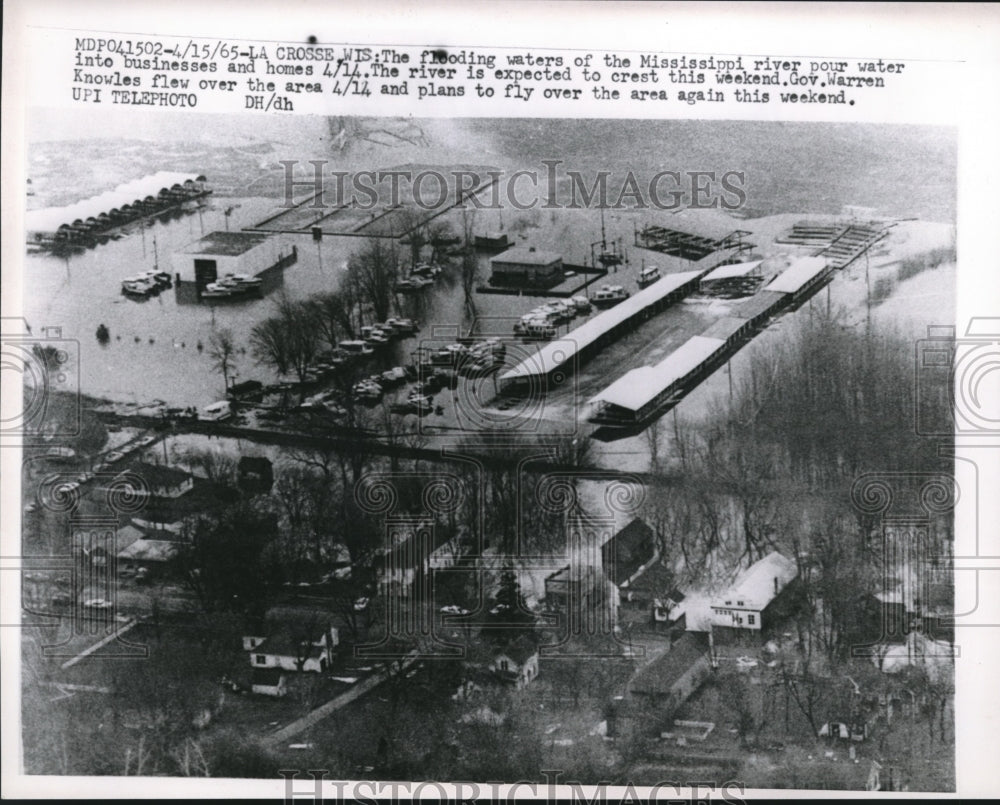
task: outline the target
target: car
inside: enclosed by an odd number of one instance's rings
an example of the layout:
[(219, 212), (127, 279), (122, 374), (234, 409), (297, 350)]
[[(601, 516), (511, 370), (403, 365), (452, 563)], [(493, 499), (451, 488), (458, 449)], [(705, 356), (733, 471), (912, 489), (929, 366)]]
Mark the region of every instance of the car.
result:
[(30, 502), (24, 505), (23, 510), (25, 514), (30, 514), (36, 512), (38, 507), (37, 504), (33, 502)]
[(360, 597), (354, 601), (353, 606), (354, 611), (364, 611), (368, 607), (369, 603), (369, 598), (365, 597)]
[(106, 464), (112, 464), (117, 462), (121, 460), (125, 457), (125, 453), (118, 451), (110, 451), (104, 458)]
[(110, 601), (102, 598), (97, 598), (93, 599), (89, 599), (84, 602), (84, 606), (91, 609), (106, 610), (111, 609), (113, 605)]
[(491, 615), (497, 616), (507, 611), (510, 607), (506, 604), (500, 603), (495, 606), (489, 611)]
[(470, 614), (469, 611), (456, 605), (449, 605), (441, 608), (440, 613), (447, 614), (466, 616)]
[(739, 670), (748, 670), (757, 666), (758, 664), (757, 660), (746, 656), (741, 656), (736, 659), (736, 665)]
[(140, 446), (145, 447), (152, 445), (156, 441), (156, 437), (152, 435), (147, 435), (139, 439), (138, 443)]

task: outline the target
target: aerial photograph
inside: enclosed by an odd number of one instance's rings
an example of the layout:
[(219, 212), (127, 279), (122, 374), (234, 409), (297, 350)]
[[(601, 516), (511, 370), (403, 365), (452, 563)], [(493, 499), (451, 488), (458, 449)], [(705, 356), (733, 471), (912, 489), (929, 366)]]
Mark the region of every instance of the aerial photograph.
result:
[(955, 348), (957, 128), (909, 125), (702, 120), (312, 117), (114, 110), (104, 113), (37, 106), (27, 111), (22, 322), (2, 348), (23, 374), (20, 754), (25, 775), (280, 779), (287, 769), (322, 770), (329, 780), (488, 781), (635, 786), (675, 784), (760, 789), (944, 792), (955, 791), (954, 493), (950, 372), (933, 358)]

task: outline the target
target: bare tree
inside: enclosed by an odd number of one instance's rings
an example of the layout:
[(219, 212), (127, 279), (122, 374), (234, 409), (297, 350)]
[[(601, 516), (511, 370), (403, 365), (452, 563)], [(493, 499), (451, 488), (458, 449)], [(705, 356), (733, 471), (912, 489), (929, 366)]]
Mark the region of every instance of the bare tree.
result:
[(212, 331), (210, 338), (207, 353), (212, 362), (212, 368), (222, 374), (225, 388), (228, 391), (230, 385), (229, 380), (230, 373), (234, 366), (236, 353), (232, 331), (226, 329)]

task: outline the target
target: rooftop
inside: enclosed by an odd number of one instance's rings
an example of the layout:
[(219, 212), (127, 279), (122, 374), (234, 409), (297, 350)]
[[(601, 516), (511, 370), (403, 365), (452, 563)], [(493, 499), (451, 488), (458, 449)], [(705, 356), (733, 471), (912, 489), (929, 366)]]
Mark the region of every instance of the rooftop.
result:
[(798, 574), (796, 562), (775, 551), (759, 560), (741, 573), (734, 582), (731, 588), (724, 595), (725, 600), (738, 600), (744, 602), (744, 606), (757, 609), (764, 609)]
[(762, 264), (763, 260), (755, 260), (755, 261), (733, 264), (723, 265), (718, 267), (702, 278), (701, 282), (707, 282), (730, 278), (746, 276), (751, 274)]
[(625, 583), (645, 564), (652, 560), (655, 554), (655, 536), (653, 531), (642, 519), (636, 518), (610, 538), (602, 548), (605, 574), (618, 585)]
[(140, 538), (118, 552), (117, 556), (121, 560), (133, 561), (164, 562), (168, 561), (176, 555), (178, 550), (178, 543), (174, 541), (155, 540)]
[(652, 304), (662, 299), (698, 276), (700, 272), (677, 272), (666, 276), (634, 295), (590, 319), (563, 337), (549, 342), (534, 354), (501, 376), (501, 381), (525, 377), (545, 375), (562, 365), (570, 363), (577, 352), (588, 346), (604, 334)]
[(502, 655), (514, 660), (518, 665), (522, 665), (531, 657), (538, 653), (538, 647), (534, 640), (526, 635), (524, 635), (511, 642), (495, 646), (493, 650), (493, 656), (497, 657)]
[(721, 339), (695, 335), (679, 347), (661, 362), (652, 367), (646, 366), (631, 370), (588, 401), (592, 403), (604, 402), (634, 411), (638, 411), (651, 402), (668, 387), (688, 374), (724, 347), (725, 342)]
[(238, 256), (267, 241), (269, 236), (265, 234), (244, 232), (238, 232), (217, 231), (208, 234), (199, 240), (189, 244), (182, 249), (180, 253), (189, 254), (201, 254), (221, 256)]
[(820, 257), (802, 257), (793, 261), (790, 266), (769, 284), (764, 290), (788, 293), (795, 293), (818, 275), (824, 272), (827, 267), (827, 259)]
[(548, 251), (538, 250), (533, 247), (513, 247), (492, 258), (490, 263), (512, 263), (530, 265), (549, 265), (562, 259), (560, 254)]
[(30, 232), (56, 231), (62, 224), (71, 224), (75, 221), (83, 221), (141, 201), (151, 196), (157, 197), (161, 192), (184, 186), (187, 182), (205, 182), (205, 176), (199, 174), (162, 171), (122, 184), (113, 189), (64, 207), (48, 208), (26, 212), (26, 229)]
[(672, 648), (641, 670), (628, 686), (632, 693), (643, 695), (668, 695), (678, 680), (709, 652), (708, 634), (698, 632), (685, 632)]
[(181, 484), (194, 477), (189, 473), (178, 468), (144, 462), (137, 462), (128, 469), (123, 471), (122, 475), (129, 473), (137, 475), (141, 478), (153, 489), (161, 487), (173, 487)]
[(274, 687), (279, 685), (281, 679), (285, 673), (279, 668), (254, 668), (252, 676), (252, 685)]

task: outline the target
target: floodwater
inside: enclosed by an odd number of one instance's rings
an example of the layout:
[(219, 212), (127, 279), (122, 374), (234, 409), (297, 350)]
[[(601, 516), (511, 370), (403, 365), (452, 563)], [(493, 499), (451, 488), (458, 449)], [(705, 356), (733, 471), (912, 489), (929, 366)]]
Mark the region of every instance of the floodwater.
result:
[[(337, 286), (350, 253), (363, 245), (358, 238), (325, 238), (318, 248), (308, 235), (274, 236), (298, 247), (299, 262), (285, 270), (263, 300), (185, 304), (174, 288), (143, 302), (127, 299), (119, 293), (122, 278), (155, 265), (174, 274), (171, 254), (207, 232), (246, 227), (279, 210), (280, 160), (328, 157), (332, 168), (361, 169), (418, 161), (444, 165), (465, 162), (540, 168), (542, 159), (563, 159), (563, 170), (653, 171), (667, 169), (745, 170), (749, 197), (745, 215), (838, 212), (842, 204), (868, 204), (887, 214), (916, 215), (933, 220), (953, 221), (956, 144), (953, 130), (910, 127), (675, 121), (466, 120), (420, 121), (424, 142), (392, 148), (363, 143), (351, 154), (330, 151), (326, 119), (262, 123), (260, 130), (246, 130), (243, 118), (204, 115), (204, 126), (192, 132), (189, 116), (152, 115), (138, 127), (133, 117), (74, 115), (71, 126), (61, 125), (58, 110), (35, 110), (31, 118), (29, 165), (37, 194), (31, 206), (68, 202), (156, 169), (201, 170), (216, 190), (203, 212), (137, 229), (123, 238), (68, 258), (31, 254), (24, 261), (24, 315), (36, 335), (46, 327), (61, 328), (62, 337), (78, 341), (78, 381), (83, 392), (116, 400), (202, 406), (222, 397), (223, 381), (205, 351), (214, 329), (232, 330), (239, 352), (235, 380), (275, 380), (249, 353), (250, 330), (271, 312), (275, 296), (283, 291), (296, 300)], [(596, 210), (529, 211), (521, 214), (479, 210), (476, 231), (502, 227), (527, 244), (558, 249), (568, 263), (584, 262), (601, 226)], [(425, 324), (421, 337), (431, 336), (429, 325), (466, 326), (461, 289), (438, 286), (425, 292), (424, 303), (410, 314)], [(477, 294), (478, 315), (512, 321), (542, 300)], [(608, 237), (630, 242), (635, 218), (626, 211), (607, 213)], [(416, 341), (394, 347), (393, 362), (405, 362)], [(95, 334), (102, 323), (110, 330), (110, 342), (102, 347)], [(481, 257), (481, 281), (486, 278), (488, 256)], [(924, 166), (922, 175), (913, 175), (913, 164)], [(628, 277), (607, 278), (629, 286)]]

